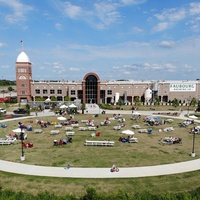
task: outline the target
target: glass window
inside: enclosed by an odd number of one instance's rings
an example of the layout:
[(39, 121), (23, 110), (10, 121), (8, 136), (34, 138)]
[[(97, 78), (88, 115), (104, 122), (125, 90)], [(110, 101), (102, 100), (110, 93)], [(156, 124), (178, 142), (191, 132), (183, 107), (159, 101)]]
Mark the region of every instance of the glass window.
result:
[(71, 95), (75, 95), (76, 93), (76, 91), (75, 90), (71, 90)]
[(21, 84), (21, 88), (22, 86), (23, 88), (28, 86), (26, 85), (28, 84)]
[(26, 91), (23, 91), (20, 93), (25, 94), (26, 94)]
[(26, 71), (26, 69), (24, 68), (20, 68), (19, 67), (18, 72), (23, 73), (27, 72)]
[(50, 92), (50, 94), (55, 94), (55, 90), (53, 89), (51, 89)]
[(62, 94), (62, 90), (57, 90), (57, 94)]
[(112, 95), (112, 90), (107, 90), (107, 95)]
[(40, 90), (38, 89), (36, 89), (35, 92), (35, 94), (40, 94)]
[(43, 94), (48, 94), (48, 91), (45, 89), (43, 89)]

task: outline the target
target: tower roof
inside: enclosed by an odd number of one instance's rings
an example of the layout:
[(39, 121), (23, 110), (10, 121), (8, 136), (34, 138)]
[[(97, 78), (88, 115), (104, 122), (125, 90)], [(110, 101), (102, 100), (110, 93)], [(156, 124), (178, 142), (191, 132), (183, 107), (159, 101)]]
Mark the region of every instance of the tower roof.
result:
[(29, 58), (25, 52), (23, 50), (18, 56), (16, 62), (30, 62)]

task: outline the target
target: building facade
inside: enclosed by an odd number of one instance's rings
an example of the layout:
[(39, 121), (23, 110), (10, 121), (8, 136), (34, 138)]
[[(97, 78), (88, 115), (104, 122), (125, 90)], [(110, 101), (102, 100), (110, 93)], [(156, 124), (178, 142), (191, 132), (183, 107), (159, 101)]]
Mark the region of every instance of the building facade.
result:
[(151, 81), (117, 80), (113, 81), (109, 80), (101, 80), (99, 76), (95, 72), (90, 72), (83, 76), (83, 80), (79, 81), (68, 81), (64, 80), (56, 81), (40, 81), (32, 80), (32, 68), (30, 60), (26, 53), (23, 50), (18, 56), (16, 62), (16, 78), (17, 94), (18, 102), (24, 102), (37, 101), (37, 98), (43, 97), (45, 99), (54, 97), (59, 101), (64, 102), (65, 98), (69, 96), (72, 101), (80, 98), (81, 102), (86, 104), (93, 103), (101, 104), (102, 103), (106, 104), (111, 103), (117, 103), (120, 97), (124, 102), (128, 102), (132, 103), (138, 98), (143, 102), (150, 102), (154, 101), (157, 96), (161, 102), (167, 102), (171, 101), (175, 98), (182, 102), (188, 102), (193, 98), (200, 99), (200, 80), (194, 80), (190, 81), (186, 80), (171, 80), (165, 81), (163, 80)]

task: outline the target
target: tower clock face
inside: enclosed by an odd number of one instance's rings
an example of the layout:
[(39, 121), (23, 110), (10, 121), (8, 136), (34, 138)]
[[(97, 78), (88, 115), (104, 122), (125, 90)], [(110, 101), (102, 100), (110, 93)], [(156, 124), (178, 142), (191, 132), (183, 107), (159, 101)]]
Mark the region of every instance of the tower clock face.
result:
[(18, 79), (21, 80), (26, 80), (27, 79), (26, 76), (22, 75), (21, 76), (20, 75)]

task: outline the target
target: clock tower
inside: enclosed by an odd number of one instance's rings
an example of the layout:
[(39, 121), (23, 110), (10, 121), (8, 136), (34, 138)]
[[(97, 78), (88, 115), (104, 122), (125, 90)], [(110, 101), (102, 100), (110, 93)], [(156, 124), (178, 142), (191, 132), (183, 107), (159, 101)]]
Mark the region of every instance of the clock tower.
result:
[(19, 103), (26, 103), (30, 101), (32, 101), (31, 94), (31, 90), (32, 72), (32, 67), (29, 58), (25, 52), (23, 50), (18, 56), (16, 62), (16, 82), (17, 94), (17, 98)]

